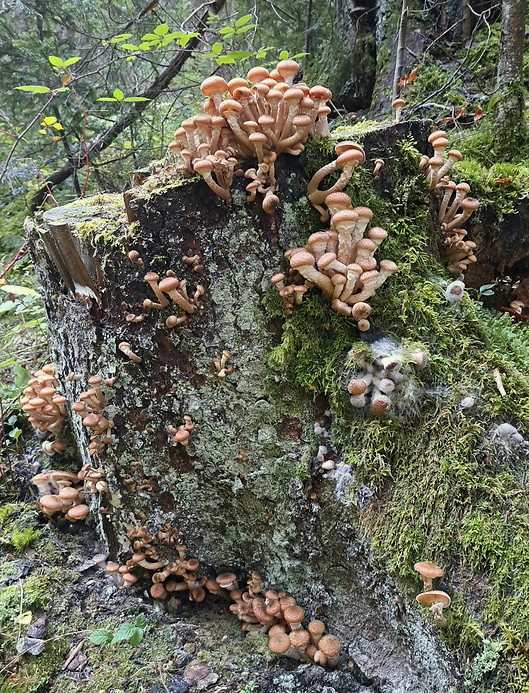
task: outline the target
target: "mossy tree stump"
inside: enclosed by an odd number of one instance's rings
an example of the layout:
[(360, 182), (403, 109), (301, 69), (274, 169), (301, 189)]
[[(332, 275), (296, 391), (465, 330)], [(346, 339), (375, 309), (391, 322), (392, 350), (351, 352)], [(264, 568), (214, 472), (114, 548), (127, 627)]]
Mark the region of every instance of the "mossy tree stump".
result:
[[(280, 211), (274, 217), (263, 213), (259, 203), (246, 204), (242, 180), (236, 181), (232, 204), (223, 203), (200, 180), (163, 185), (153, 177), (132, 190), (130, 207), (137, 221), (129, 225), (124, 221), (121, 198), (99, 196), (44, 213), (31, 230), (32, 253), (48, 311), (50, 345), (61, 391), (71, 403), (86, 389), (89, 375), (116, 376), (115, 384), (108, 389), (105, 414), (114, 420), (113, 442), (96, 462), (104, 467), (111, 493), (104, 503), (110, 512), (98, 515), (95, 498), (91, 521), (107, 544), (111, 557), (123, 559), (132, 549), (126, 532), (132, 526), (145, 525), (152, 533), (166, 524), (177, 526), (190, 552), (210, 575), (228, 569), (244, 576), (256, 569), (267, 583), (289, 590), (310, 616), (324, 619), (346, 649), (367, 682), (376, 682), (382, 691), (446, 691), (456, 689), (457, 674), (452, 660), (409, 595), (399, 594), (393, 581), (377, 567), (368, 545), (359, 535), (358, 508), (347, 495), (335, 492), (340, 480), (313, 475), (317, 448), (313, 422), (318, 420), (333, 426), (323, 398), (283, 380), (269, 364), (270, 350), (280, 341), (283, 323), (269, 278), (282, 267), (283, 250), (303, 242), (312, 231), (323, 227), (304, 196), (305, 183), (315, 164), (306, 162), (305, 157), (283, 157), (279, 166)], [(192, 293), (198, 283), (205, 287), (202, 310), (171, 330), (164, 324), (174, 307), (151, 311), (138, 323), (126, 322), (125, 314), (139, 314), (144, 298), (157, 299), (142, 278), (147, 270), (161, 275), (172, 269)], [(381, 156), (388, 162), (374, 190), (388, 199), (394, 194), (392, 176), (399, 164), (398, 148), (410, 134), (424, 151), (427, 123), (403, 124), (366, 133), (363, 142), (369, 159)], [(56, 225), (67, 225), (75, 239), (97, 298), (72, 292), (42, 243)], [(70, 415), (71, 439), (80, 463), (88, 463), (88, 435), (79, 416)], [(171, 443), (166, 426), (182, 424), (182, 417), (189, 414), (196, 428), (187, 446)], [(212, 361), (228, 349), (234, 370), (224, 380), (216, 376)], [(199, 254), (201, 269), (194, 273), (181, 257)], [(136, 364), (117, 348), (122, 341), (142, 360)], [(342, 321), (351, 343), (359, 338), (353, 322)], [(327, 144), (309, 150), (307, 162), (321, 158)], [(137, 250), (145, 266), (133, 264), (127, 252)], [(68, 373), (81, 375), (79, 380), (68, 380)]]

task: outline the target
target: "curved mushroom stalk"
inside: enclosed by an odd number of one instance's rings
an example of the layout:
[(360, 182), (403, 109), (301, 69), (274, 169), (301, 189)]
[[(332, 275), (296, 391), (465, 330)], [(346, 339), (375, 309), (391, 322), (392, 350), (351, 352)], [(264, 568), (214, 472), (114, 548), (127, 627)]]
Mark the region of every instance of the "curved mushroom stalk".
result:
[[(326, 221), (330, 215), (322, 206), (327, 196), (333, 193), (340, 192), (345, 188), (351, 177), (354, 168), (365, 161), (365, 154), (362, 148), (358, 145), (354, 143), (341, 143), (346, 146), (346, 150), (340, 149), (340, 145), (336, 146), (337, 159), (317, 171), (307, 185), (307, 195), (311, 203), (320, 212), (322, 221)], [(318, 187), (323, 178), (338, 169), (342, 169), (342, 172), (337, 182), (327, 190), (319, 190)]]

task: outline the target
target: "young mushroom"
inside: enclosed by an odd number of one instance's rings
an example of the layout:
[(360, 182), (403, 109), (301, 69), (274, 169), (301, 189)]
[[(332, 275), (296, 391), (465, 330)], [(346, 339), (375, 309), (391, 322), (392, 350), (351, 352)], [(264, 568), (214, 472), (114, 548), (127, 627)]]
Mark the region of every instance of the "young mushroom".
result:
[(446, 627), (446, 618), (444, 617), (443, 610), (449, 606), (451, 602), (449, 595), (442, 591), (431, 590), (417, 595), (416, 600), (421, 605), (428, 607), (433, 616), (435, 624), (441, 627)]
[(425, 592), (433, 590), (433, 579), (444, 576), (444, 571), (440, 567), (433, 563), (429, 562), (419, 562), (414, 564), (414, 569), (423, 577), (423, 591)]

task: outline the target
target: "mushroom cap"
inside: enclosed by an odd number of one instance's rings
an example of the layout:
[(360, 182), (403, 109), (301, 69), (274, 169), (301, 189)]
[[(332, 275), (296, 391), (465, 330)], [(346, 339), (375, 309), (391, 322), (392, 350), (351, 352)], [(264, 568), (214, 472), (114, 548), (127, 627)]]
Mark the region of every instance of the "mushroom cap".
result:
[(359, 217), (363, 217), (369, 220), (370, 219), (372, 218), (373, 214), (372, 210), (370, 208), (364, 207), (358, 206), (360, 207), (355, 207), (354, 210), (358, 215)]
[[(357, 251), (362, 250), (371, 253), (376, 249), (376, 245), (371, 239), (367, 238), (362, 238), (356, 243), (356, 247)], [(361, 280), (365, 282), (366, 278), (363, 274)]]
[(247, 88), (247, 81), (243, 78), (239, 77), (235, 77), (228, 81), (228, 83), (227, 83), (229, 91), (233, 93), (233, 91), (237, 88), (242, 86), (246, 86)]
[(432, 145), (434, 149), (441, 148), (445, 148), (447, 147), (449, 143), (448, 139), (441, 137), (437, 137), (432, 143)]
[(144, 276), (144, 281), (149, 283), (152, 282), (157, 282), (159, 279), (159, 275), (154, 272), (147, 272)]
[(423, 577), (431, 579), (433, 578), (442, 577), (444, 573), (443, 569), (431, 562), (418, 562), (414, 564), (414, 570), (420, 573)]
[(424, 606), (430, 607), (433, 603), (442, 603), (444, 607), (448, 607), (451, 603), (451, 599), (448, 594), (442, 591), (434, 590), (422, 593), (416, 596), (416, 601), (420, 604)]
[(83, 504), (79, 504), (70, 508), (66, 515), (66, 518), (75, 521), (84, 519), (88, 515), (89, 511), (89, 507)]
[(132, 574), (128, 572), (122, 575), (124, 581), (129, 584), (133, 584), (137, 582), (138, 578), (133, 574)]
[(334, 149), (337, 156), (339, 156), (345, 152), (350, 150), (354, 150), (358, 151), (363, 154), (365, 160), (365, 153), (362, 147), (358, 143), (351, 141), (343, 141), (336, 144)]
[(349, 207), (351, 204), (351, 199), (346, 193), (340, 192), (329, 193), (323, 202), (328, 206), (332, 205), (337, 206)]
[(398, 266), (393, 261), (387, 260), (382, 260), (379, 265), (380, 269), (381, 270), (382, 270), (386, 273), (392, 273), (398, 270)]
[[(352, 306), (352, 316), (357, 322), (366, 318), (370, 315), (372, 309), (370, 305), (364, 302), (358, 302)], [(351, 392), (351, 394), (361, 394), (365, 389), (360, 392)]]
[(307, 243), (309, 245), (320, 243), (327, 242), (329, 238), (327, 231), (320, 231), (314, 233), (309, 236)]
[(267, 194), (264, 199), (262, 205), (263, 210), (266, 213), (272, 213), (280, 203), (279, 197), (273, 194)]
[(220, 114), (224, 115), (232, 113), (237, 114), (241, 113), (244, 107), (237, 101), (233, 99), (227, 99), (220, 104), (219, 109)]
[(296, 115), (293, 119), (292, 124), (293, 122), (294, 127), (301, 128), (308, 127), (312, 124), (312, 120), (308, 115), (304, 115), (300, 114), (302, 115)]
[(228, 572), (220, 574), (216, 577), (216, 582), (222, 587), (227, 586), (236, 581), (236, 575), (233, 573)]
[(312, 635), (320, 635), (324, 633), (325, 629), (325, 624), (321, 620), (315, 619), (309, 622), (307, 626), (308, 632)]
[(315, 258), (310, 252), (306, 251), (300, 251), (292, 255), (290, 259), (290, 266), (294, 269), (308, 265), (313, 266), (315, 262)]
[(375, 415), (379, 416), (383, 414), (388, 410), (390, 403), (389, 398), (383, 395), (379, 396), (372, 400), (371, 405), (371, 410)]
[(454, 159), (456, 161), (460, 161), (463, 157), (462, 153), (458, 150), (449, 150), (447, 154), (448, 158)]
[(341, 644), (340, 639), (333, 635), (324, 635), (320, 640), (318, 644), (318, 648), (323, 652), (326, 657), (333, 657), (338, 655), (341, 649)]
[(41, 497), (38, 502), (43, 509), (49, 513), (53, 513), (62, 511), (64, 506), (60, 498), (56, 495), (46, 494)]
[(261, 66), (255, 66), (248, 71), (246, 77), (247, 80), (252, 83), (258, 83), (265, 79), (270, 78), (270, 73), (265, 67)]
[(288, 60), (283, 60), (278, 63), (275, 69), (283, 79), (287, 79), (296, 75), (299, 70), (299, 64), (293, 60), (286, 59)]
[(258, 118), (258, 124), (266, 127), (273, 126), (275, 123), (275, 119), (271, 116), (267, 115), (263, 115)]
[(355, 210), (351, 209), (344, 209), (338, 211), (332, 216), (331, 221), (333, 225), (338, 225), (344, 222), (357, 222), (359, 218), (358, 214)]
[(446, 138), (446, 132), (441, 130), (436, 130), (430, 134), (428, 138), (428, 141), (431, 145), (436, 139), (441, 138)]
[(285, 620), (289, 623), (301, 623), (304, 617), (304, 610), (300, 607), (296, 605), (290, 605), (285, 608), (283, 612), (283, 616)]
[(201, 83), (200, 87), (201, 91), (205, 96), (209, 96), (216, 93), (222, 93), (228, 90), (228, 84), (222, 77), (216, 76), (211, 77), (207, 78)]
[(458, 191), (464, 192), (468, 194), (469, 193), (471, 188), (469, 184), (465, 182), (462, 182), (455, 185), (455, 190)]
[(404, 106), (406, 102), (405, 101), (404, 99), (399, 97), (399, 98), (394, 99), (391, 104), (392, 108), (396, 108)]
[(364, 393), (367, 387), (367, 385), (365, 381), (353, 378), (348, 384), (347, 389), (349, 393), (356, 396)]
[(309, 93), (310, 97), (316, 101), (329, 101), (332, 97), (332, 92), (327, 88), (320, 85), (316, 85), (309, 89)]
[(271, 637), (279, 633), (285, 633), (285, 626), (279, 624), (275, 624), (269, 629), (268, 633), (269, 637)]
[(429, 164), (430, 166), (439, 167), (444, 163), (443, 158), (439, 156), (435, 155), (429, 159)]
[(197, 173), (201, 174), (207, 173), (212, 171), (215, 165), (211, 161), (204, 159), (193, 162), (193, 168)]
[(464, 199), (459, 203), (461, 208), (468, 210), (474, 211), (478, 208), (480, 203), (479, 202), (476, 198), (468, 197)]
[(268, 646), (271, 652), (278, 654), (284, 654), (290, 648), (291, 644), (289, 636), (285, 633), (277, 632), (269, 638)]
[(179, 285), (179, 280), (175, 277), (165, 277), (159, 284), (159, 288), (162, 292), (167, 293), (171, 292), (177, 289)]
[(110, 573), (114, 573), (119, 571), (120, 566), (117, 562), (108, 561), (105, 567), (105, 571)]
[(386, 238), (388, 234), (385, 230), (380, 227), (373, 227), (367, 232), (367, 237), (371, 240), (380, 242)]
[(253, 143), (265, 144), (269, 141), (266, 135), (262, 133), (258, 132), (254, 132), (249, 135), (249, 140)]
[(347, 164), (351, 165), (352, 164), (359, 165), (365, 161), (365, 155), (361, 152), (355, 149), (351, 149), (339, 155), (336, 161), (336, 168), (342, 168)]
[(149, 593), (153, 599), (161, 599), (165, 597), (167, 593), (163, 584), (164, 583), (154, 583), (150, 588)]
[(79, 490), (73, 487), (64, 487), (59, 490), (58, 496), (65, 501), (70, 501), (72, 502), (79, 499)]
[(285, 91), (283, 97), (287, 102), (291, 102), (298, 103), (304, 96), (303, 90), (293, 87)]
[(290, 642), (293, 647), (300, 648), (305, 648), (310, 642), (310, 635), (306, 630), (302, 629), (293, 630), (289, 635)]

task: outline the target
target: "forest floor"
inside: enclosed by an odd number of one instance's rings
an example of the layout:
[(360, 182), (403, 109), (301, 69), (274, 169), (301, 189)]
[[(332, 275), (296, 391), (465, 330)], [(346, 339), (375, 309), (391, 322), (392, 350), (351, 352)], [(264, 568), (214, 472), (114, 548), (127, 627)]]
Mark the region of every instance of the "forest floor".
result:
[[(168, 602), (153, 601), (140, 584), (119, 589), (99, 564), (102, 551), (94, 531), (83, 523), (62, 525), (45, 521), (31, 496), (21, 501), (13, 491), (12, 476), (26, 478), (31, 472), (27, 465), (28, 455), (20, 467), (13, 459), (0, 484), (0, 613), (1, 693), (72, 693), (77, 690), (95, 693), (181, 693), (206, 690), (212, 693), (374, 693), (379, 690), (363, 678), (353, 661), (344, 653), (338, 669), (330, 671), (309, 663), (299, 664), (290, 660), (277, 658), (268, 651), (266, 635), (256, 632), (245, 635), (223, 600), (210, 596), (202, 605), (172, 597)], [(124, 638), (114, 644), (93, 642), (102, 631)], [(136, 637), (142, 640), (136, 644), (132, 631), (138, 623), (140, 627)]]

